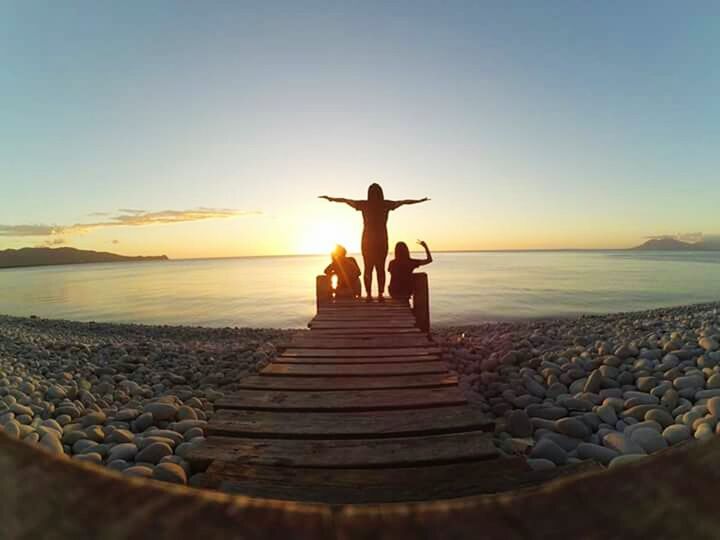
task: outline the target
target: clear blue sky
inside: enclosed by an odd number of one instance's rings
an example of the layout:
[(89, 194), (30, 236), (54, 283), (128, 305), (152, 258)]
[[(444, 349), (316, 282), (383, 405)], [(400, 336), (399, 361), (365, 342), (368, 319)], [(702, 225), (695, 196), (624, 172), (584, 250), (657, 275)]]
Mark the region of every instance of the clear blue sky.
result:
[[(400, 210), (391, 217), (391, 240), (425, 238), (436, 249), (579, 247), (626, 247), (656, 234), (717, 233), (720, 195), (720, 2), (509, 1), (487, 2), (91, 2), (4, 1), (0, 7), (0, 248), (52, 243), (132, 253), (167, 253), (172, 256), (238, 255), (319, 250), (336, 239), (356, 248), (361, 223), (354, 211), (315, 199), (320, 193), (361, 199), (370, 181), (380, 180), (389, 198), (432, 197), (430, 203)], [(119, 209), (135, 209), (136, 220)]]

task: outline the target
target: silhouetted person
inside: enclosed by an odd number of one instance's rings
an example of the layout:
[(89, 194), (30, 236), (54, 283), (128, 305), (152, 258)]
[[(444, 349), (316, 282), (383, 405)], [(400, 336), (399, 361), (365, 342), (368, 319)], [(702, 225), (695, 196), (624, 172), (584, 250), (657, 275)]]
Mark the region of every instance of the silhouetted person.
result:
[(427, 257), (423, 260), (411, 258), (407, 244), (403, 242), (398, 242), (395, 247), (395, 258), (389, 263), (388, 270), (391, 275), (389, 290), (392, 298), (407, 300), (413, 293), (413, 271), (417, 268), (432, 262), (432, 256), (427, 244), (423, 241), (417, 241), (425, 250)]
[(360, 269), (356, 261), (353, 257), (347, 257), (347, 251), (343, 246), (337, 245), (331, 254), (332, 260), (331, 264), (327, 266), (324, 272), (327, 276), (337, 275), (336, 296), (346, 296), (359, 297), (361, 293), (361, 287), (359, 277), (361, 273)]
[(364, 224), (362, 236), (362, 253), (364, 264), (364, 282), (368, 301), (371, 301), (372, 272), (374, 268), (377, 275), (379, 299), (382, 302), (385, 286), (385, 272), (384, 268), (388, 250), (387, 220), (390, 211), (394, 210), (403, 205), (416, 204), (430, 200), (426, 198), (415, 200), (403, 200), (397, 201), (385, 200), (381, 186), (374, 182), (368, 187), (368, 200), (355, 200), (325, 196), (320, 197), (332, 202), (344, 203), (362, 212)]

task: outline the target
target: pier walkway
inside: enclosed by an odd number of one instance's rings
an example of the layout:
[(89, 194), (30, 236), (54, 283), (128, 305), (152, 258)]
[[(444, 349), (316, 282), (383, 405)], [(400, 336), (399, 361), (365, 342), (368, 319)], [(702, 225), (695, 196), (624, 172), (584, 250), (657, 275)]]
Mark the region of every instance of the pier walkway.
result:
[(442, 357), (440, 347), (430, 339), (426, 276), (419, 273), (414, 307), (387, 299), (384, 303), (331, 299), (320, 277), (318, 283), (318, 312), (309, 324), (310, 331), (301, 331), (280, 354), (258, 374), (241, 380), (240, 391), (215, 403), (215, 413), (208, 425), (206, 442), (192, 450), (188, 458), (195, 471), (206, 471), (206, 487), (254, 497), (335, 504), (434, 500), (501, 491), (532, 484), (544, 479), (543, 472), (532, 473), (523, 458), (499, 458), (490, 433), (495, 425), (465, 399)]

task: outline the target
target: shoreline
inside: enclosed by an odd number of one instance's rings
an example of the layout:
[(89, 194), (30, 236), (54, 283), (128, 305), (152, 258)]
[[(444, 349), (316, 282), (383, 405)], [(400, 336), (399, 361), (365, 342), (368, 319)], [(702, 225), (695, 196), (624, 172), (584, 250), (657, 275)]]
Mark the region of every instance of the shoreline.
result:
[[(489, 322), (433, 328), (432, 335), (442, 346), (442, 358), (457, 375), (467, 399), (496, 422), (495, 443), (503, 456), (524, 456), (535, 470), (591, 460), (613, 467), (674, 445), (720, 435), (720, 301), (638, 311), (573, 317)], [(224, 328), (84, 322), (0, 315), (0, 427), (5, 433), (63, 456), (103, 465), (128, 474), (193, 485), (198, 479), (182, 456), (194, 445), (204, 441), (204, 426), (213, 413), (213, 402), (236, 389), (238, 380), (259, 370), (277, 354), (277, 346), (303, 329)]]

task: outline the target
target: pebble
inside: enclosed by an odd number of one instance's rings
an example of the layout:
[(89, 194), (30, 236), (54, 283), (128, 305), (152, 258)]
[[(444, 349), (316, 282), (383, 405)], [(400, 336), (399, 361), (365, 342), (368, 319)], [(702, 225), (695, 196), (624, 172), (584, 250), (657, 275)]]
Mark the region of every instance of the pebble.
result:
[[(508, 413), (507, 418), (507, 431), (514, 437), (528, 437), (532, 435), (533, 431), (533, 427), (526, 412), (522, 410), (513, 410)], [(188, 431), (200, 429), (196, 427)], [(198, 435), (202, 437), (202, 432)]]
[(566, 463), (567, 459), (567, 454), (563, 449), (550, 439), (543, 438), (534, 446), (530, 454), (530, 458), (542, 459), (546, 459), (557, 465), (562, 465)]
[(645, 452), (643, 448), (621, 433), (615, 432), (611, 432), (603, 437), (603, 445), (616, 451), (621, 454), (644, 454)]
[(173, 450), (170, 445), (163, 442), (155, 442), (139, 451), (135, 457), (136, 462), (144, 462), (156, 464), (165, 456), (173, 454)]
[(580, 459), (589, 459), (594, 460), (604, 465), (608, 465), (610, 461), (620, 454), (614, 449), (590, 443), (581, 443), (577, 448), (577, 454)]
[(169, 462), (163, 462), (156, 466), (153, 471), (152, 477), (158, 480), (180, 484), (187, 484), (187, 475), (184, 469), (180, 465)]
[(527, 463), (533, 471), (539, 471), (552, 469), (556, 468), (556, 464), (548, 459), (540, 458), (527, 458)]
[(570, 417), (560, 419), (555, 422), (555, 428), (558, 432), (573, 438), (584, 439), (590, 435), (591, 431), (585, 423), (575, 418)]
[(626, 454), (618, 456), (611, 461), (609, 465), (610, 469), (638, 462), (647, 456), (644, 454)]
[(659, 432), (651, 428), (641, 428), (633, 431), (630, 436), (632, 441), (642, 447), (645, 452), (652, 453), (665, 448), (668, 446), (667, 442)]

